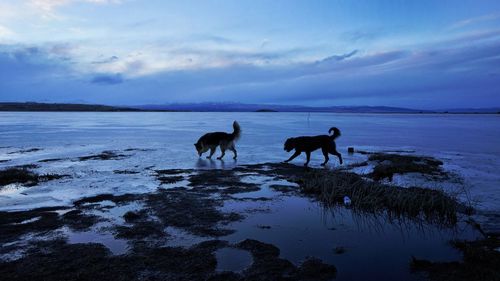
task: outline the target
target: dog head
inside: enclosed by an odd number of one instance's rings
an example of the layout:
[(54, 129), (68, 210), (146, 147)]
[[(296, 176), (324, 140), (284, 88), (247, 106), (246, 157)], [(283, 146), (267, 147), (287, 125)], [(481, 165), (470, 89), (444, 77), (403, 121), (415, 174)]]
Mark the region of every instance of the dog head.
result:
[(295, 143), (295, 138), (288, 138), (285, 142), (284, 146), (284, 150), (288, 152), (289, 152), (294, 149), (296, 144)]
[(201, 156), (203, 152), (203, 145), (199, 142), (198, 142), (194, 144), (195, 147), (199, 156)]

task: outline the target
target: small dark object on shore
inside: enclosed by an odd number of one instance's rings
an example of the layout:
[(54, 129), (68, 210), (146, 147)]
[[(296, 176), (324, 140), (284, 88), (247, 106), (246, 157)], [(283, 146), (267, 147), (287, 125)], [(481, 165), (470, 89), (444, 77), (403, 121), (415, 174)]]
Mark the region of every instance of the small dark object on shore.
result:
[(271, 226), (267, 225), (257, 225), (258, 228), (265, 229), (271, 229)]
[(140, 213), (132, 211), (127, 211), (123, 216), (126, 222), (131, 222), (140, 219), (142, 217)]
[(96, 160), (120, 160), (126, 157), (127, 157), (127, 155), (121, 154), (117, 154), (116, 152), (112, 151), (104, 151), (99, 154), (94, 155), (84, 156), (77, 158), (81, 161)]
[(342, 254), (346, 252), (346, 248), (341, 246), (339, 246), (334, 249), (335, 254)]
[(348, 153), (352, 154), (352, 153), (356, 152), (354, 150), (354, 147), (348, 147)]

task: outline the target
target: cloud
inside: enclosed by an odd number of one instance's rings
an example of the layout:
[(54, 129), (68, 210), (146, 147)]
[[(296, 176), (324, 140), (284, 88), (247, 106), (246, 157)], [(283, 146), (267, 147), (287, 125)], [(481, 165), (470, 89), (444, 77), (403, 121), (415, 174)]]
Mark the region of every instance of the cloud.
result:
[(317, 61), (317, 64), (320, 64), (329, 63), (341, 61), (349, 58), (353, 56), (357, 53), (358, 53), (358, 50), (353, 50), (352, 52), (341, 55), (335, 55), (325, 58), (320, 61)]
[(117, 56), (113, 55), (113, 56), (106, 58), (101, 59), (94, 61), (90, 62), (93, 64), (106, 64), (111, 63), (118, 60), (119, 58)]
[(14, 32), (5, 26), (1, 25), (0, 26), (0, 39), (3, 39), (12, 37), (14, 34)]
[(29, 0), (29, 5), (37, 11), (44, 18), (49, 19), (53, 18), (57, 18), (55, 11), (59, 7), (73, 3), (82, 2), (82, 3), (105, 4), (117, 4), (121, 3), (121, 0)]
[(100, 74), (96, 75), (91, 79), (91, 83), (103, 85), (112, 85), (119, 84), (124, 82), (124, 80), (121, 74), (119, 73), (115, 74)]
[[(1, 99), (21, 100), (38, 96), (57, 101), (84, 99), (90, 102), (130, 104), (211, 101), (235, 101), (253, 103), (282, 103), (336, 105), (358, 104), (403, 106), (429, 108), (463, 106), (486, 106), (500, 103), (500, 98), (496, 89), (500, 88), (500, 59), (498, 55), (500, 40), (495, 36), (465, 44), (466, 37), (453, 39), (461, 44), (446, 44), (442, 42), (432, 45), (381, 51), (358, 50), (305, 61), (286, 60), (293, 57), (294, 49), (268, 52), (234, 50), (166, 49), (162, 53), (156, 50), (142, 50), (129, 55), (101, 56), (89, 61), (90, 67), (84, 71), (75, 71), (79, 64), (73, 55), (78, 48), (67, 44), (32, 46), (15, 45), (11, 46), (0, 45), (0, 72), (3, 78), (0, 82)], [(267, 58), (273, 63), (263, 64), (259, 62)]]
[(449, 26), (448, 29), (452, 30), (455, 29), (460, 29), (465, 27), (483, 22), (492, 21), (499, 19), (500, 19), (500, 14), (498, 13), (492, 13), (494, 14), (489, 14), (476, 17), (469, 18), (458, 21)]

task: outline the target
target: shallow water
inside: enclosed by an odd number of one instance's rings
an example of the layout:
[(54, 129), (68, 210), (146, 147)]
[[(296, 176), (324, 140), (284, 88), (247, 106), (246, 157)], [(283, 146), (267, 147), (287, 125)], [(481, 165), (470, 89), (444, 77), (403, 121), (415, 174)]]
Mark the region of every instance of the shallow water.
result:
[[(9, 160), (0, 163), (0, 167), (33, 163), (45, 159), (62, 158), (62, 161), (41, 163), (40, 172), (55, 172), (73, 175), (73, 180), (60, 180), (57, 191), (52, 190), (52, 182), (29, 190), (29, 197), (12, 194), (0, 194), (0, 209), (17, 209), (58, 204), (67, 204), (76, 198), (109, 191), (115, 193), (150, 191), (157, 189), (157, 183), (149, 178), (146, 167), (165, 168), (230, 168), (240, 164), (282, 161), (290, 156), (282, 148), (284, 140), (290, 136), (325, 134), (330, 126), (338, 126), (343, 134), (336, 142), (348, 165), (363, 158), (358, 155), (349, 155), (345, 153), (348, 146), (366, 150), (403, 150), (436, 157), (444, 161), (447, 169), (462, 176), (464, 183), (481, 209), (500, 210), (500, 188), (500, 175), (497, 171), (500, 166), (500, 116), (494, 115), (361, 114), (297, 113), (184, 113), (134, 112), (121, 113), (29, 112), (0, 112), (0, 160)], [(203, 133), (211, 131), (232, 131), (231, 122), (238, 119), (244, 134), (238, 143), (239, 159), (232, 161), (230, 152), (224, 161), (198, 159), (193, 144)], [(118, 150), (131, 157), (116, 161), (75, 161), (76, 157), (99, 153), (104, 150)], [(134, 175), (113, 174), (113, 170), (130, 169), (141, 172)], [(312, 166), (318, 166), (322, 159), (321, 153), (317, 152), (312, 155)], [(18, 151), (32, 148), (42, 148), (38, 151), (25, 153)], [(329, 166), (338, 167), (337, 159), (331, 158)], [(305, 156), (300, 156), (293, 162), (299, 164), (304, 161)], [(142, 148), (148, 151), (135, 150), (123, 152), (127, 148)]]
[[(435, 156), (445, 162), (445, 169), (458, 174), (460, 180), (452, 184), (468, 189), (482, 210), (499, 212), (500, 154), (500, 118), (495, 115), (426, 115), (266, 113), (0, 113), (0, 161), (0, 167), (37, 163), (41, 166), (35, 169), (39, 173), (67, 174), (71, 177), (47, 182), (28, 188), (12, 185), (0, 191), (0, 210), (20, 210), (44, 206), (69, 205), (78, 198), (105, 193), (119, 194), (152, 192), (160, 188), (170, 188), (187, 185), (186, 181), (161, 185), (154, 175), (155, 169), (190, 168), (202, 169), (229, 168), (242, 164), (282, 161), (290, 156), (282, 148), (284, 140), (290, 136), (324, 134), (332, 125), (342, 129), (342, 135), (337, 141), (339, 150), (344, 156), (346, 164), (364, 160), (365, 156), (357, 154), (350, 155), (345, 152), (349, 146), (364, 150), (413, 151), (417, 154)], [(452, 229), (443, 229), (438, 226), (395, 220), (356, 213), (347, 208), (325, 209), (315, 200), (290, 193), (277, 192), (269, 188), (269, 184), (297, 185), (258, 176), (244, 176), (241, 181), (262, 183), (262, 190), (231, 195), (236, 199), (226, 201), (222, 210), (244, 213), (247, 218), (227, 226), (238, 231), (221, 239), (234, 243), (249, 238), (276, 245), (281, 251), (281, 256), (298, 265), (309, 256), (317, 257), (338, 267), (338, 280), (380, 279), (387, 280), (411, 280), (419, 277), (408, 272), (410, 256), (438, 261), (460, 260), (460, 253), (447, 244), (450, 239), (475, 239), (479, 233), (462, 224)], [(198, 159), (193, 144), (199, 136), (208, 131), (231, 131), (232, 120), (238, 120), (243, 129), (243, 135), (238, 144), (239, 160), (233, 161), (229, 152), (225, 161)], [(115, 254), (125, 253), (129, 248), (126, 240), (114, 239), (109, 230), (95, 228), (91, 231), (77, 232), (63, 229), (62, 233), (72, 243), (103, 242)], [(218, 269), (240, 271), (251, 263), (246, 254), (232, 248), (225, 248), (217, 251)], [(188, 247), (207, 239), (173, 227), (167, 227), (168, 238), (164, 245)], [(141, 208), (140, 202), (117, 207), (111, 202), (100, 202), (110, 207), (95, 213), (116, 223), (123, 223), (122, 215), (127, 211)], [(115, 150), (125, 158), (118, 160), (99, 160), (79, 161), (78, 157), (97, 154), (105, 150)], [(409, 177), (395, 177), (396, 182), (411, 185), (419, 180)], [(321, 152), (313, 153), (311, 166), (318, 166), (322, 161)], [(329, 166), (333, 168), (340, 166), (332, 157)], [(305, 157), (301, 156), (293, 162), (301, 165)], [(345, 249), (345, 253), (339, 254), (334, 250), (339, 247)], [(41, 148), (37, 151), (22, 152), (32, 148)], [(38, 162), (47, 159), (61, 159), (56, 161)], [(123, 173), (115, 171), (131, 171), (134, 173)], [(240, 201), (245, 198), (257, 199)], [(265, 201), (261, 197), (273, 199)]]
[[(385, 215), (362, 214), (345, 207), (337, 207), (333, 209), (325, 209), (320, 203), (310, 198), (278, 193), (268, 189), (269, 184), (264, 184), (261, 191), (253, 192), (256, 197), (276, 198), (272, 201), (227, 201), (223, 209), (227, 211), (252, 213), (245, 220), (229, 225), (238, 231), (222, 239), (235, 243), (248, 238), (276, 245), (281, 251), (281, 257), (289, 260), (298, 265), (309, 256), (316, 257), (336, 266), (338, 270), (337, 280), (420, 280), (418, 276), (409, 273), (409, 263), (412, 256), (437, 261), (457, 261), (461, 259), (461, 253), (449, 245), (449, 240), (460, 239), (474, 240), (480, 237), (479, 233), (463, 223), (451, 228), (399, 219), (390, 219)], [(336, 247), (345, 249), (344, 253), (336, 253)]]

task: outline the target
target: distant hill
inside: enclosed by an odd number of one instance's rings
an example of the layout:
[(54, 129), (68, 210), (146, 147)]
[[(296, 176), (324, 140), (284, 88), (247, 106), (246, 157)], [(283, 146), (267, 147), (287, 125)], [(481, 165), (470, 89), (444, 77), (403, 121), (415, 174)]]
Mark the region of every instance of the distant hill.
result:
[(185, 111), (208, 112), (322, 112), (345, 113), (412, 113), (429, 112), (427, 111), (404, 108), (380, 106), (342, 106), (320, 107), (297, 106), (291, 105), (273, 105), (251, 104), (229, 103), (189, 103), (185, 104), (176, 104), (154, 105), (149, 105), (135, 106), (135, 108), (150, 110), (166, 110)]
[(380, 106), (340, 106), (318, 107), (287, 105), (244, 104), (238, 103), (196, 103), (174, 104), (152, 105), (144, 105), (124, 107), (120, 106), (112, 106), (89, 104), (49, 103), (42, 103), (28, 102), (24, 103), (12, 102), (0, 102), (0, 111), (66, 111), (89, 112), (119, 112), (142, 111), (182, 111), (205, 112), (320, 112), (343, 113), (404, 113), (408, 114), (413, 113), (443, 113), (458, 114), (462, 113), (473, 114), (483, 114), (500, 113), (500, 107), (484, 108), (471, 108), (453, 109), (431, 110), (422, 110), (396, 107)]
[(120, 107), (100, 105), (84, 104), (77, 104), (55, 103), (35, 103), (31, 102), (21, 103), (12, 102), (8, 103), (0, 103), (0, 111), (71, 111), (90, 112), (88, 111), (97, 112), (109, 112), (132, 111), (141, 111), (140, 109), (134, 108)]
[(439, 110), (439, 112), (448, 113), (463, 113), (478, 114), (491, 113), (495, 113), (500, 114), (500, 107), (493, 107), (491, 108), (463, 108), (451, 109), (447, 109)]

